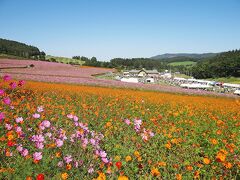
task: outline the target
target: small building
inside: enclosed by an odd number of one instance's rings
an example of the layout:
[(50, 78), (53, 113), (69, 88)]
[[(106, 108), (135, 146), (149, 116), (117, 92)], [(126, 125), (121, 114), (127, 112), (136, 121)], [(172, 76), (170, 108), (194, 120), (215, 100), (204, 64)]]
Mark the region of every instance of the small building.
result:
[(147, 83), (154, 83), (154, 79), (152, 78), (148, 78), (144, 81)]
[(156, 70), (147, 70), (143, 68), (144, 69), (138, 70), (134, 69), (132, 70), (123, 72), (123, 76), (128, 77), (128, 76), (133, 77), (141, 77), (139, 78), (148, 77), (153, 77), (151, 78), (157, 77), (159, 76), (159, 72)]

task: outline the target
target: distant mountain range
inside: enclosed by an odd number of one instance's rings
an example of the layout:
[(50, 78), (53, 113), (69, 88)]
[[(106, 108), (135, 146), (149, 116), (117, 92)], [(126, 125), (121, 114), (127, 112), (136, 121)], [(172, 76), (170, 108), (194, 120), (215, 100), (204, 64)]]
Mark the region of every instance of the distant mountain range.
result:
[(168, 59), (180, 57), (184, 57), (196, 59), (209, 58), (213, 57), (219, 54), (220, 53), (204, 53), (200, 54), (194, 53), (165, 53), (167, 54), (157, 55), (150, 58), (153, 59)]

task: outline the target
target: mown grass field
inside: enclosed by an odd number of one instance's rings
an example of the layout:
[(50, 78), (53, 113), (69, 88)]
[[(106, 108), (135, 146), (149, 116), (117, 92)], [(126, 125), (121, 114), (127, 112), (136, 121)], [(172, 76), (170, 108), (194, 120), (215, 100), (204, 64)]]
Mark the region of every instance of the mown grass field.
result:
[(196, 64), (196, 62), (190, 61), (184, 61), (180, 62), (175, 62), (169, 63), (169, 65), (174, 66), (182, 66), (180, 65), (185, 66), (191, 66)]
[(22, 86), (23, 82), (13, 82), (9, 80), (1, 83), (0, 100), (0, 119), (0, 179), (110, 179), (225, 179), (235, 179), (239, 178), (240, 161), (239, 156), (240, 139), (239, 132), (240, 121), (239, 99), (220, 98), (184, 95), (130, 90), (71, 85), (34, 82), (28, 82), (22, 87), (14, 87), (17, 85)]
[(50, 60), (49, 59), (53, 58), (58, 62), (67, 64), (72, 63), (78, 62), (80, 65), (84, 64), (84, 61), (72, 59), (73, 58), (61, 57), (48, 55), (47, 54), (46, 59)]

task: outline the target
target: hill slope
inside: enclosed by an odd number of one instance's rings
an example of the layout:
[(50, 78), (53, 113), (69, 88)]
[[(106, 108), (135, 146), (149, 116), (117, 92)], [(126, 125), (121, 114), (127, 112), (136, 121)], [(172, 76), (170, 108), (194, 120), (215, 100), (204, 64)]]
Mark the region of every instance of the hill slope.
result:
[(19, 42), (5, 39), (0, 38), (0, 54), (8, 55), (13, 56), (14, 56), (31, 59), (41, 59), (39, 60), (45, 59), (45, 53), (42, 51), (41, 51), (36, 47)]
[(157, 55), (150, 58), (153, 59), (167, 59), (179, 57), (186, 57), (188, 58), (199, 59), (213, 57), (217, 55), (219, 53), (204, 53), (200, 54), (194, 53), (165, 53), (167, 54)]

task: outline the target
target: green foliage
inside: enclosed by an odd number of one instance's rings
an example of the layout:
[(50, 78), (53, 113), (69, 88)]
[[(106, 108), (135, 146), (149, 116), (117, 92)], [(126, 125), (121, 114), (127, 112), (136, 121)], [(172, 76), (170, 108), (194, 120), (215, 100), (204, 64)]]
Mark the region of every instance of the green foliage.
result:
[(179, 65), (187, 66), (191, 66), (195, 64), (196, 64), (196, 62), (190, 61), (183, 61), (181, 62), (175, 62), (169, 63), (169, 65), (174, 66), (181, 66)]
[(204, 61), (199, 62), (193, 67), (192, 71), (195, 78), (211, 78), (226, 77), (231, 76), (236, 77), (240, 77), (240, 50), (234, 50), (236, 51), (231, 51), (222, 53), (215, 57), (203, 60)]
[(35, 59), (44, 60), (45, 58), (45, 54), (42, 50), (42, 52), (36, 47), (15, 41), (14, 41), (3, 39), (0, 38), (0, 54), (3, 54), (15, 56), (25, 58), (31, 59)]
[(77, 65), (81, 65), (85, 62), (80, 59), (75, 59), (77, 58), (73, 59), (73, 58), (62, 57), (47, 55), (46, 57), (46, 61), (55, 62), (68, 64)]

